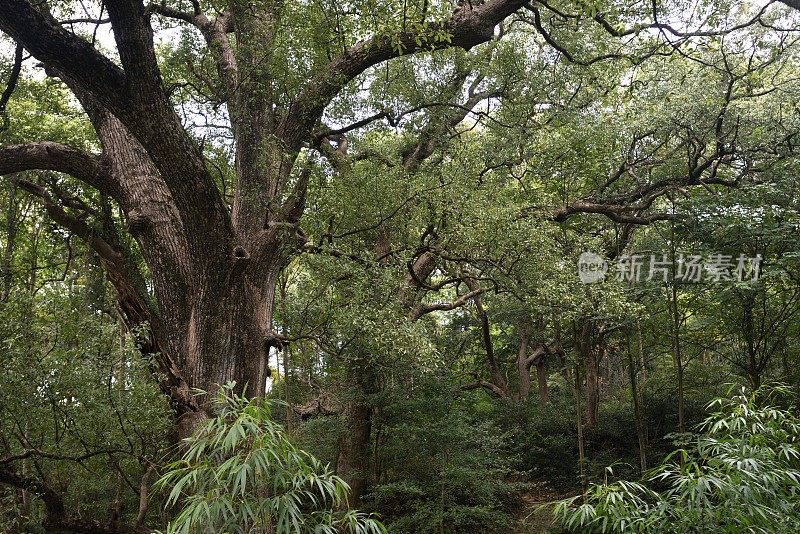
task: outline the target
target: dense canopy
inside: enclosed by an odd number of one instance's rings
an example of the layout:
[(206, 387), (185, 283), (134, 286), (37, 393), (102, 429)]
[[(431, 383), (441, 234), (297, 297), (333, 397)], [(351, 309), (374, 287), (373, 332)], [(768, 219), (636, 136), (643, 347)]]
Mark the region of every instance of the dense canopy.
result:
[(294, 0), (1, 0), (0, 22), (0, 530), (4, 532), (476, 532), (789, 532), (800, 518), (800, 428), (797, 421), (800, 335), (800, 3), (794, 1), (636, 0), (298, 1)]

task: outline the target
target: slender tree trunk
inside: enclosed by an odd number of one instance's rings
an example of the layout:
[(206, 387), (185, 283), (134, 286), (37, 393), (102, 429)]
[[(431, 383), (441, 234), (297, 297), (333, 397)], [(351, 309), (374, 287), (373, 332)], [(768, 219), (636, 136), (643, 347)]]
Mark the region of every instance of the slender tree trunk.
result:
[(748, 374), (748, 379), (750, 383), (752, 389), (755, 390), (759, 389), (761, 385), (761, 373), (757, 368)]
[(150, 484), (150, 478), (155, 468), (155, 464), (149, 464), (145, 470), (140, 481), (139, 496), (139, 503), (135, 525), (140, 526), (144, 525), (147, 517), (147, 513), (149, 505), (149, 498), (148, 496)]
[(685, 432), (685, 409), (684, 386), (684, 368), (680, 360), (677, 360), (677, 381), (678, 403), (678, 426), (679, 432)]
[(679, 432), (685, 432), (685, 412), (684, 389), (684, 366), (682, 358), (680, 342), (680, 321), (677, 297), (677, 290), (676, 285), (673, 280), (670, 298), (672, 326), (672, 350), (673, 360), (676, 372), (678, 405), (678, 428)]
[(628, 369), (632, 401), (634, 410), (634, 415), (639, 451), (640, 469), (643, 474), (647, 469), (647, 429), (645, 423), (645, 418), (638, 388), (638, 371), (635, 357), (632, 352), (629, 339), (627, 349), (628, 363)]
[(382, 414), (382, 408), (379, 406), (374, 406), (372, 415), (374, 439), (373, 442), (372, 455), (373, 461), (372, 480), (379, 482), (383, 479), (383, 465), (381, 459), (382, 447), (386, 439)]
[(757, 336), (755, 332), (753, 313), (754, 304), (752, 300), (748, 299), (742, 303), (742, 335), (745, 341), (747, 353), (746, 356), (747, 362), (744, 367), (746, 371), (746, 376), (751, 387), (755, 390), (759, 388), (761, 384), (761, 376), (763, 369), (762, 363), (769, 360), (761, 356), (756, 345), (761, 345), (761, 350), (765, 351), (768, 349), (756, 341)]
[(598, 360), (592, 350), (590, 349), (587, 356), (586, 363), (586, 424), (587, 428), (592, 428), (597, 425), (599, 409), (599, 371)]
[[(490, 373), (491, 381), (498, 396), (505, 398), (509, 398), (510, 394), (506, 377), (503, 373), (496, 358), (491, 337), (491, 330), (488, 315), (483, 305), (480, 296), (474, 296), (473, 300), (480, 323), (481, 327), (481, 339), (486, 355)], [(475, 291), (479, 286), (477, 281), (468, 277), (464, 279), (470, 291)]]
[(638, 364), (642, 375), (642, 379), (645, 383), (648, 379), (647, 363), (645, 359), (643, 339), (640, 321), (637, 317), (636, 327), (637, 331), (637, 335), (638, 351), (637, 350)]
[(526, 401), (530, 395), (531, 383), (530, 369), (532, 362), (528, 356), (528, 349), (530, 338), (530, 327), (524, 324), (520, 329), (520, 341), (516, 363), (517, 367), (519, 385), (518, 386), (518, 400), (522, 401)]
[(86, 282), (84, 296), (85, 305), (88, 311), (92, 313), (103, 310), (105, 299), (105, 274), (102, 268), (101, 263), (95, 252), (89, 249), (84, 255), (86, 274)]
[(598, 419), (600, 394), (599, 387), (599, 365), (604, 351), (601, 334), (596, 340), (593, 334), (597, 331), (597, 327), (593, 321), (589, 319), (585, 319), (582, 326), (580, 344), (579, 346), (582, 360), (586, 371), (586, 424), (587, 428), (593, 428), (596, 424)]
[(291, 394), (290, 377), (291, 351), (292, 351), (291, 347), (287, 347), (283, 350), (284, 364), (284, 387), (285, 399), (287, 410), (286, 424), (287, 428), (287, 433), (291, 434), (292, 430), (293, 408)]
[[(672, 280), (670, 298), (670, 308), (672, 339), (672, 354), (676, 372), (678, 404), (678, 426), (679, 432), (685, 432), (684, 384), (684, 366), (682, 358), (680, 342), (680, 330), (681, 322), (679, 312), (677, 285), (676, 245), (675, 238), (674, 224), (671, 224), (671, 236), (670, 241), (672, 264), (671, 268), (672, 272)], [(675, 207), (673, 202), (673, 212)]]
[(516, 363), (518, 375), (518, 393), (515, 398), (520, 401), (525, 401), (530, 397), (531, 387), (531, 367), (536, 366), (538, 392), (540, 405), (545, 406), (548, 401), (548, 395), (546, 365), (546, 358), (549, 352), (548, 347), (543, 344), (539, 345), (530, 355), (531, 326), (527, 324), (523, 324), (520, 328), (520, 341)]
[(30, 253), (29, 274), (27, 282), (28, 291), (32, 296), (35, 292), (38, 279), (38, 253), (39, 239), (41, 231), (41, 222), (35, 220), (32, 225), (30, 239)]
[(581, 484), (585, 491), (587, 484), (587, 479), (585, 471), (585, 467), (586, 459), (585, 455), (584, 426), (582, 413), (581, 388), (581, 383), (580, 379), (581, 375), (578, 363), (576, 361), (575, 370), (574, 394), (575, 402), (575, 414), (577, 433), (577, 438), (579, 458), (579, 471)]
[(8, 202), (5, 212), (5, 221), (6, 241), (0, 268), (2, 272), (2, 289), (0, 289), (0, 302), (5, 302), (8, 298), (12, 287), (13, 279), (13, 259), (15, 250), (17, 227), (17, 208), (16, 204), (17, 186), (12, 180), (8, 187)]

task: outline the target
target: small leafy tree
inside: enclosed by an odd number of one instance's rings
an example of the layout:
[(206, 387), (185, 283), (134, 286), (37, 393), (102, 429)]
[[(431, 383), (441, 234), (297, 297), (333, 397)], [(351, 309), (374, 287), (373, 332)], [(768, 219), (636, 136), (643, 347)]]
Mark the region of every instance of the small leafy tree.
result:
[(203, 424), (186, 442), (186, 450), (182, 459), (170, 465), (168, 473), (158, 481), (159, 488), (169, 489), (168, 507), (182, 502), (183, 508), (168, 526), (167, 533), (306, 533), (329, 533), (350, 532), (362, 534), (381, 533), (386, 531), (378, 521), (356, 511), (340, 511), (347, 499), (348, 485), (311, 455), (293, 446), (280, 425), (272, 420), (269, 403), (261, 398), (248, 399), (233, 392), (234, 384), (228, 384), (220, 390), (216, 399), (217, 415)]
[[(556, 517), (566, 528), (595, 533), (710, 532), (733, 533), (747, 532), (774, 533), (795, 532), (800, 510), (800, 423), (795, 413), (759, 402), (767, 393), (763, 389), (750, 395), (743, 389), (734, 396), (713, 401), (708, 408), (716, 410), (700, 427), (701, 432), (691, 448), (676, 450), (657, 468), (647, 474), (644, 483), (624, 481), (590, 486), (582, 505), (575, 506), (580, 496), (558, 502), (554, 512)], [(787, 391), (781, 386), (768, 393)]]

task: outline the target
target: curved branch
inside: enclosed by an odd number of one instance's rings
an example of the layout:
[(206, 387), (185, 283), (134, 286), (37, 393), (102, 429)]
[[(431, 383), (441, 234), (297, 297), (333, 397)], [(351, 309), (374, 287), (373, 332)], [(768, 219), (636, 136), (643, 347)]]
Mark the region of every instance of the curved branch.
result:
[(667, 213), (658, 213), (650, 215), (640, 215), (635, 212), (641, 211), (641, 207), (624, 205), (602, 204), (589, 201), (578, 201), (566, 206), (555, 209), (551, 214), (551, 219), (556, 222), (564, 222), (573, 215), (580, 213), (590, 213), (603, 215), (614, 222), (641, 225), (647, 225), (660, 220), (668, 220), (677, 218), (679, 215)]
[(25, 144), (7, 146), (0, 149), (0, 174), (8, 174), (32, 170), (49, 170), (68, 174), (78, 179), (102, 192), (114, 197), (116, 192), (99, 156), (89, 154), (67, 145), (48, 141), (42, 141)]
[(496, 398), (507, 398), (508, 394), (505, 390), (490, 382), (483, 379), (478, 379), (474, 382), (462, 385), (460, 389), (464, 391), (479, 389), (483, 389)]
[(109, 455), (113, 453), (130, 453), (129, 450), (115, 448), (113, 449), (101, 449), (88, 452), (81, 455), (73, 456), (66, 455), (45, 451), (35, 448), (28, 448), (17, 454), (11, 455), (4, 458), (0, 459), (0, 465), (4, 465), (29, 458), (33, 456), (54, 460), (70, 461), (79, 463), (99, 455)]
[(63, 28), (59, 22), (48, 13), (35, 7), (27, 0), (4, 0), (0, 5), (0, 29), (21, 44), (40, 61), (67, 74), (74, 79), (111, 109), (119, 109), (127, 99), (126, 78), (124, 72), (88, 42)]
[(486, 289), (479, 287), (464, 294), (449, 302), (440, 302), (429, 304), (422, 304), (412, 311), (411, 320), (416, 320), (425, 315), (437, 311), (448, 311), (465, 306), (470, 301), (486, 291)]
[(16, 88), (21, 70), (23, 55), (23, 47), (18, 43), (15, 48), (14, 61), (6, 87), (6, 88), (0, 96), (0, 114), (5, 113), (6, 106)]
[[(467, 50), (492, 39), (495, 26), (525, 5), (528, 0), (491, 0), (480, 6), (461, 5), (447, 22), (429, 24), (428, 36), (421, 36), (415, 32), (405, 32), (390, 36), (381, 35), (362, 40), (331, 61), (323, 71), (313, 77), (291, 105), (290, 110), (278, 127), (279, 137), (283, 139), (288, 150), (297, 152), (310, 134), (327, 105), (346, 84), (369, 68), (392, 58), (421, 51), (457, 47)], [(431, 37), (442, 30), (449, 36), (449, 40), (435, 40)]]

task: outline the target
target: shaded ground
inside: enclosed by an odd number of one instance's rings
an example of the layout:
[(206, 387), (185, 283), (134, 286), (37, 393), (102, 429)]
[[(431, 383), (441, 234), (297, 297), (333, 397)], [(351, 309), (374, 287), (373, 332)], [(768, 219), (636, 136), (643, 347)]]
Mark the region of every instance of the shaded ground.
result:
[(524, 525), (518, 534), (553, 534), (562, 532), (553, 521), (552, 516), (552, 510), (555, 502), (570, 496), (561, 492), (556, 491), (545, 488), (538, 488), (522, 495), (523, 507), (520, 517)]

